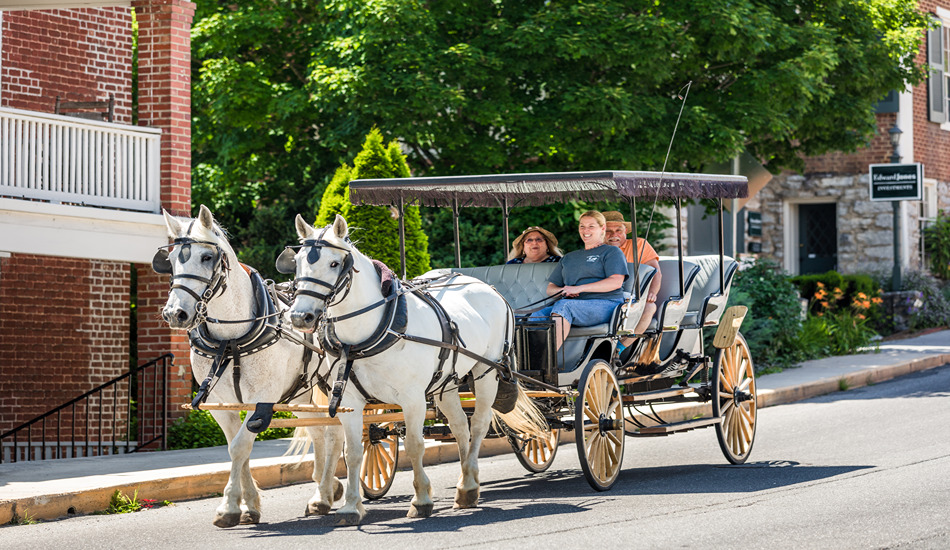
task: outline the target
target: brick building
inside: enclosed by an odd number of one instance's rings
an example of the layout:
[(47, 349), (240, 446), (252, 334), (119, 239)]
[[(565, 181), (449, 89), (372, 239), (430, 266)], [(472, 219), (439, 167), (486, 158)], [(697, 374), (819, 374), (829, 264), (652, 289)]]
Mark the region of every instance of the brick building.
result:
[[(190, 215), (190, 29), (195, 5), (183, 0), (151, 0), (0, 3), (0, 434), (129, 370), (131, 358), (140, 364), (172, 351), (177, 356), (171, 374), (172, 408), (191, 388), (187, 340), (163, 325), (158, 314), (167, 294), (167, 282), (150, 270), (150, 260), (157, 247), (167, 242), (161, 208), (178, 215)], [(137, 94), (134, 98), (133, 35), (136, 22), (138, 35)], [(134, 292), (138, 298), (137, 316), (130, 312), (130, 299)]]
[(924, 176), (923, 201), (899, 201), (901, 265), (903, 269), (926, 269), (920, 229), (940, 211), (950, 210), (950, 121), (948, 117), (948, 97), (947, 63), (950, 58), (950, 0), (920, 0), (920, 9), (934, 17), (942, 25), (922, 38), (917, 62), (931, 67), (931, 77), (925, 82), (909, 90), (896, 91), (878, 105), (878, 132), (867, 148), (852, 154), (835, 153), (807, 159), (804, 173), (787, 172), (776, 176), (745, 208), (761, 214), (761, 237), (745, 237), (760, 246), (763, 254), (778, 259), (786, 271), (793, 274), (822, 272), (832, 269), (845, 273), (890, 271), (894, 260), (893, 203), (870, 201), (869, 164), (889, 163), (894, 152), (889, 136), (893, 128), (902, 131), (897, 152), (901, 163), (922, 163)]

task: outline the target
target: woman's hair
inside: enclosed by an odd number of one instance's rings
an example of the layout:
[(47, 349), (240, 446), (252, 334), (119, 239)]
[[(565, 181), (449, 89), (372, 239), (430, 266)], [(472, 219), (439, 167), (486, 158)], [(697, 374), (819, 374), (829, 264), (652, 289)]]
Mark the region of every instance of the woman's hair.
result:
[(602, 227), (606, 225), (606, 220), (604, 215), (599, 211), (594, 210), (590, 210), (581, 214), (580, 218), (588, 217), (596, 219), (598, 223)]

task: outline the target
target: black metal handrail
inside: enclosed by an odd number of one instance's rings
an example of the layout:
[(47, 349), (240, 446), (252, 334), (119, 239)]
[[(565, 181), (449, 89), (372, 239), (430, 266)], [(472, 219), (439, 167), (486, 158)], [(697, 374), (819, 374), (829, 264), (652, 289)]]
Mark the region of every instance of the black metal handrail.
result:
[[(20, 449), (26, 447), (25, 460), (73, 457), (135, 452), (159, 441), (161, 450), (166, 448), (168, 421), (168, 370), (174, 359), (174, 354), (167, 353), (89, 391), (78, 397), (0, 435), (0, 463), (4, 462), (7, 452), (3, 442), (12, 439), (12, 462), (20, 461)], [(117, 441), (118, 427), (120, 423), (119, 384), (128, 379), (124, 419), (125, 426), (124, 441)], [(46, 456), (47, 443), (47, 422), (54, 416), (56, 436), (52, 456)], [(106, 390), (111, 389), (112, 415), (111, 424), (105, 426), (103, 410), (106, 399)], [(63, 412), (69, 409), (69, 440), (64, 443), (63, 434)], [(94, 399), (98, 404), (98, 430), (91, 421), (91, 409)], [(77, 438), (77, 408), (82, 410), (80, 420), (85, 419), (81, 439)], [(34, 443), (34, 427), (41, 432), (41, 443)], [(106, 426), (112, 437), (112, 441), (102, 441)], [(21, 445), (19, 438), (24, 431), (27, 439)], [(40, 447), (40, 457), (34, 456), (34, 447)], [(96, 440), (89, 440), (93, 431), (96, 435)], [(136, 442), (133, 438), (133, 426), (136, 431)], [(131, 395), (135, 387), (139, 396)], [(148, 382), (151, 374), (151, 389)]]

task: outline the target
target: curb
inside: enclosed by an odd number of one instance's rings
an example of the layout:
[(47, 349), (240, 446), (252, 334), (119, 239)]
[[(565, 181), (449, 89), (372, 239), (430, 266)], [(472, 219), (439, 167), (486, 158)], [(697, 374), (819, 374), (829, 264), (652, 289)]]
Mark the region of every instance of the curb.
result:
[[(142, 481), (109, 483), (99, 488), (4, 500), (0, 501), (0, 525), (8, 525), (15, 516), (27, 514), (32, 518), (46, 520), (81, 514), (87, 514), (107, 509), (112, 495), (117, 490), (130, 497), (137, 492), (140, 497), (161, 500), (179, 501), (220, 495), (229, 475), (230, 465), (218, 463), (202, 467), (206, 470), (184, 475), (170, 475)], [(795, 402), (848, 389), (870, 385), (913, 373), (938, 367), (950, 362), (950, 354), (939, 354), (912, 360), (894, 365), (861, 370), (841, 376), (826, 378), (786, 388), (758, 390), (758, 407), (762, 408)], [(252, 474), (262, 489), (284, 486), (311, 481), (312, 461), (293, 456), (283, 456), (250, 460)], [(423, 464), (427, 466), (458, 461), (458, 445), (454, 442), (438, 442), (426, 445)], [(709, 413), (710, 404), (688, 404), (671, 407), (663, 411), (668, 421), (686, 420)], [(488, 457), (513, 452), (506, 437), (484, 439), (479, 457)], [(403, 451), (398, 460), (398, 470), (410, 469), (408, 457)], [(346, 477), (345, 466), (341, 457), (336, 473), (337, 477)], [(562, 438), (562, 444), (573, 443), (573, 438)]]

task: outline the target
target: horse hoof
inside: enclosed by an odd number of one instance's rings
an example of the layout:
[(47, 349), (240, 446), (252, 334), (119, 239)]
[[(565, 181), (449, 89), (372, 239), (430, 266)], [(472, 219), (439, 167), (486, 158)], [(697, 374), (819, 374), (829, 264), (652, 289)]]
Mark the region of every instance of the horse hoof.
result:
[(338, 479), (334, 479), (334, 502), (342, 499), (344, 494), (344, 487), (342, 483)]
[(260, 511), (247, 511), (242, 513), (240, 517), (240, 524), (255, 524), (259, 523), (260, 519)]
[(304, 516), (310, 517), (308, 516), (326, 515), (330, 514), (331, 510), (331, 506), (323, 501), (318, 503), (309, 503)]
[(358, 525), (362, 519), (360, 514), (356, 513), (339, 513), (338, 511), (336, 525), (341, 526), (349, 526)]
[(227, 513), (217, 515), (213, 523), (216, 526), (220, 528), (226, 528), (233, 527), (239, 524), (241, 517), (241, 513)]
[(479, 498), (479, 489), (476, 488), (471, 490), (465, 490), (457, 489), (454, 507), (456, 509), (475, 508)]
[(412, 504), (408, 513), (406, 517), (415, 518), (425, 518), (430, 517), (433, 511), (434, 504), (430, 503), (428, 504), (424, 504), (418, 505)]

